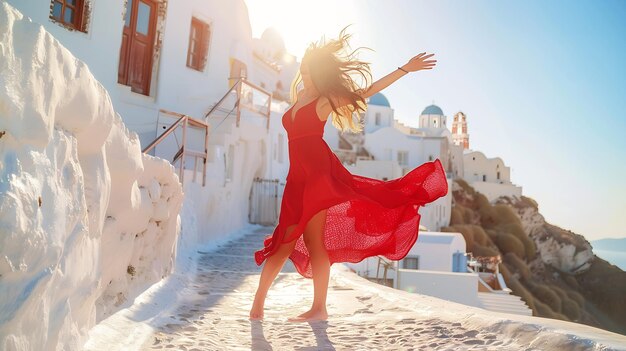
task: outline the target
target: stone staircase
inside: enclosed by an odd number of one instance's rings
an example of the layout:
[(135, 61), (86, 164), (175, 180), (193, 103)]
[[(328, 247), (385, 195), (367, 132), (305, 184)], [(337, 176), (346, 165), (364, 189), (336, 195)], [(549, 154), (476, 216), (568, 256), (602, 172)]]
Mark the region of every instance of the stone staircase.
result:
[(499, 292), (495, 291), (493, 292), (482, 292), (478, 292), (479, 307), (492, 311), (497, 312), (516, 314), (532, 316), (532, 311), (520, 297), (509, 293), (505, 291)]

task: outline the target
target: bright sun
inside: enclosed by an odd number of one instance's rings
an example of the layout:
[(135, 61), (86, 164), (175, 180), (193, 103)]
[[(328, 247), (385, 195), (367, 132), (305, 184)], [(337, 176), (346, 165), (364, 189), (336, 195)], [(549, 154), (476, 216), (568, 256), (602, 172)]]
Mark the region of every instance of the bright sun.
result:
[(348, 29), (348, 33), (352, 34), (350, 44), (353, 49), (357, 47), (359, 27), (357, 8), (352, 1), (342, 1), (320, 0), (316, 1), (286, 0), (245, 0), (247, 7), (254, 37), (259, 37), (267, 27), (273, 27), (278, 31), (284, 40), (287, 52), (294, 55), (300, 60), (310, 42), (319, 41), (323, 35), (327, 38), (336, 38), (343, 27), (352, 24)]

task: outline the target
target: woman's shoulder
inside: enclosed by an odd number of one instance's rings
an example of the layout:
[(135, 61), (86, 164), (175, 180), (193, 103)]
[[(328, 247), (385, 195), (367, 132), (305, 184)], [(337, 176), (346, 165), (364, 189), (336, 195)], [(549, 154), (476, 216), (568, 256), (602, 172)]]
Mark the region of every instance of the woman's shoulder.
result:
[(316, 113), (321, 121), (326, 121), (329, 115), (332, 111), (332, 107), (329, 102), (328, 98), (322, 95), (320, 95), (316, 104)]

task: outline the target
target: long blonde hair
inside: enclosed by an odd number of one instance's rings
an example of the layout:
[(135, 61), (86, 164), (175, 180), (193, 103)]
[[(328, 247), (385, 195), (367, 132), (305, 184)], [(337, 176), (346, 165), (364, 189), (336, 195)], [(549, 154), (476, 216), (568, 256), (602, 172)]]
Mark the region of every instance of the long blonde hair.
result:
[[(360, 112), (364, 112), (367, 108), (366, 100), (359, 95), (371, 85), (372, 75), (369, 67), (369, 63), (356, 59), (355, 54), (359, 47), (350, 53), (344, 50), (349, 47), (348, 39), (352, 36), (345, 33), (347, 26), (341, 30), (338, 39), (332, 39), (327, 42), (323, 39), (318, 43), (312, 42), (305, 52), (301, 64), (308, 65), (312, 82), (321, 95), (328, 99), (332, 108), (332, 117), (331, 121), (336, 128), (343, 132), (347, 130), (354, 132), (359, 132), (363, 130), (363, 126), (360, 116)], [(299, 69), (291, 85), (290, 93), (292, 104), (297, 102), (297, 88), (302, 79)], [(360, 87), (353, 78), (354, 73), (360, 75), (364, 81), (364, 88)], [(347, 99), (349, 103), (343, 106), (337, 107), (335, 98)], [(357, 123), (353, 120), (356, 115)]]

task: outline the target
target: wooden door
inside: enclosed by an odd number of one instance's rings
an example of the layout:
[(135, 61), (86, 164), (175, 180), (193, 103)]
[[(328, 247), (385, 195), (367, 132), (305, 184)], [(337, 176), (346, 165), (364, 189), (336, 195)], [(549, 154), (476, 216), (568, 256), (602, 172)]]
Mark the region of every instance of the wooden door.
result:
[(153, 51), (156, 28), (157, 4), (156, 0), (128, 0), (124, 26), (123, 30), (118, 71), (118, 82), (122, 84), (131, 86), (132, 91), (145, 95), (149, 95), (152, 66)]

